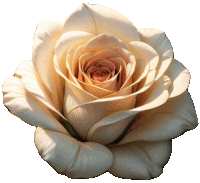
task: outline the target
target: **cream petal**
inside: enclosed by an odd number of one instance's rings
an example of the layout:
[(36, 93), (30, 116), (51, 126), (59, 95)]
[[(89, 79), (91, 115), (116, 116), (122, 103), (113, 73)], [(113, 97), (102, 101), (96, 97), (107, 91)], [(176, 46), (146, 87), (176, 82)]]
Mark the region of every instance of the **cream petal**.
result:
[(140, 140), (151, 141), (166, 140), (171, 139), (183, 134), (186, 131), (193, 129), (198, 125), (197, 118), (194, 106), (191, 98), (188, 92), (186, 92), (174, 98), (169, 99), (165, 104), (155, 109), (150, 110), (142, 115), (142, 117), (133, 124), (130, 130), (118, 144), (123, 144), (131, 142)]
[(83, 49), (83, 52), (100, 51), (104, 49), (110, 49), (110, 48), (118, 46), (118, 47), (123, 48), (129, 50), (129, 48), (125, 43), (120, 41), (119, 39), (114, 36), (110, 34), (103, 33), (101, 34), (97, 36), (96, 36), (86, 43)]
[(185, 92), (189, 85), (189, 81), (191, 77), (189, 72), (187, 68), (181, 63), (174, 59), (173, 59), (171, 64), (167, 70), (166, 73), (170, 78), (172, 82), (172, 84), (169, 89), (170, 93), (170, 98), (175, 97)]
[(76, 31), (71, 31), (63, 34), (58, 41), (55, 47), (55, 52), (58, 58), (59, 65), (65, 64), (65, 62), (62, 63), (62, 58), (67, 52), (70, 48), (72, 48), (76, 49), (80, 46), (85, 44), (86, 43), (91, 39), (95, 36), (94, 35), (86, 32)]
[[(115, 91), (112, 91), (102, 88), (99, 87), (94, 85), (90, 85), (85, 82), (82, 81), (76, 78), (72, 73), (70, 67), (70, 60), (75, 60), (73, 59), (74, 55), (74, 49), (69, 49), (68, 54), (67, 52), (66, 65), (67, 66), (69, 75), (68, 77), (70, 81), (74, 82), (74, 84), (83, 90), (87, 91), (89, 94), (97, 97), (103, 97), (104, 95), (108, 95), (114, 92)], [(64, 95), (67, 95), (67, 90), (66, 88), (66, 94)], [(110, 85), (106, 86), (109, 87), (109, 86)], [(71, 105), (70, 103), (69, 105)]]
[[(118, 120), (111, 120), (111, 121), (103, 119), (93, 125), (90, 129), (87, 136), (87, 140), (97, 142), (101, 144), (107, 144), (112, 142), (118, 138), (124, 131), (132, 120), (134, 119), (135, 115), (133, 115), (119, 121)], [(136, 100), (136, 95), (146, 90), (153, 84), (155, 75), (155, 69), (154, 72), (152, 70), (149, 74), (146, 80), (143, 81), (143, 87), (141, 87), (141, 89), (134, 93), (125, 97), (123, 98), (125, 98), (122, 102), (126, 104), (126, 105), (130, 105), (130, 103), (135, 104)], [(116, 100), (116, 106), (119, 107), (119, 102), (120, 101)], [(132, 98), (129, 97), (132, 96)], [(134, 107), (133, 105), (132, 109)], [(153, 81), (152, 79), (153, 77)]]
[(66, 130), (60, 123), (60, 122), (56, 120), (53, 116), (43, 104), (26, 91), (20, 79), (16, 77), (12, 76), (11, 76), (4, 82), (2, 91), (4, 95), (3, 99), (4, 103), (4, 105), (8, 108), (11, 113), (17, 116), (30, 125), (42, 127), (47, 129), (59, 132), (66, 134), (69, 134)]
[[(62, 26), (63, 26), (61, 22), (47, 21), (41, 21), (38, 25), (35, 34), (33, 44), (32, 58), (34, 66), (38, 74), (42, 81), (45, 85), (52, 93), (54, 96), (53, 98), (55, 99), (54, 102), (58, 107), (59, 105), (60, 104), (56, 101), (62, 100), (62, 86), (59, 85), (60, 81), (61, 78), (59, 76), (55, 71), (53, 64), (53, 58), (55, 46), (57, 41), (60, 37), (62, 33)], [(56, 86), (56, 91), (55, 89)]]
[(74, 56), (75, 51), (74, 48), (70, 48), (67, 53), (66, 60), (66, 67), (68, 70), (68, 79), (74, 83), (80, 88), (82, 88), (81, 86), (74, 75), (72, 73), (72, 63)]
[(119, 121), (120, 122), (109, 123), (109, 121), (107, 122), (102, 123), (101, 120), (91, 127), (91, 128), (88, 133), (87, 140), (88, 141), (90, 141), (97, 142), (97, 143), (105, 145), (110, 143), (114, 141), (123, 134), (126, 129), (131, 122), (134, 118), (135, 117), (134, 115)]
[[(86, 137), (92, 141), (93, 141), (92, 136), (96, 137), (95, 138), (95, 142), (103, 141), (104, 138), (107, 138), (105, 134), (102, 138), (97, 134), (101, 134), (104, 132), (110, 136), (112, 139), (112, 135), (116, 137), (116, 134), (112, 134), (112, 127), (109, 127), (113, 125), (114, 129), (116, 125), (117, 127), (117, 123), (121, 123), (125, 119), (131, 116), (134, 118), (139, 112), (157, 107), (161, 105), (166, 102), (169, 96), (168, 89), (170, 82), (167, 76), (165, 76), (153, 84), (147, 91), (143, 92), (143, 97), (147, 95), (148, 100), (144, 100), (141, 104), (141, 106), (138, 106), (129, 110), (121, 111), (112, 113), (108, 115), (96, 123), (91, 128), (88, 133), (88, 137)], [(121, 130), (114, 133), (119, 133), (119, 135), (121, 134)], [(128, 99), (125, 103), (125, 104), (128, 103)], [(100, 106), (100, 105), (101, 104), (97, 105)], [(97, 138), (100, 137), (99, 139)]]
[[(146, 90), (153, 84), (155, 75), (155, 70), (152, 70), (148, 75), (148, 76), (144, 81), (144, 83), (140, 90), (132, 94), (125, 96), (106, 98), (99, 99), (84, 103), (81, 105), (76, 105), (74, 104), (75, 107), (70, 109), (71, 110), (66, 111), (65, 116), (72, 121), (73, 126), (79, 135), (84, 139), (86, 139), (88, 131), (91, 127), (90, 133), (91, 136), (93, 136), (93, 133), (97, 133), (98, 129), (98, 125), (97, 122), (101, 124), (106, 126), (109, 125), (115, 125), (114, 123), (119, 120), (119, 116), (116, 117), (115, 120), (104, 120), (105, 116), (111, 115), (112, 117), (112, 113), (116, 113), (118, 111), (124, 110), (128, 110), (134, 107), (136, 99), (136, 95)], [(163, 87), (161, 87), (161, 90), (163, 90)], [(132, 113), (126, 112), (130, 114)], [(133, 115), (130, 115), (127, 117), (131, 116)], [(95, 127), (91, 128), (93, 126)], [(121, 131), (118, 132), (121, 133)]]
[(150, 66), (150, 70), (152, 70), (156, 68), (159, 62), (159, 56), (155, 49), (150, 46), (147, 44), (143, 42), (135, 41), (134, 42), (130, 42), (128, 45), (130, 48), (131, 53), (135, 56), (136, 60), (139, 59), (143, 59), (149, 62)]
[[(133, 82), (132, 80), (132, 76), (135, 70), (136, 64), (136, 60), (134, 55), (129, 51), (125, 49), (117, 47), (112, 48), (113, 51), (120, 55), (120, 56), (126, 63), (126, 75), (125, 79), (126, 78), (124, 82), (122, 80), (123, 84), (120, 89), (120, 91), (127, 87)], [(129, 94), (132, 92), (130, 89), (129, 89), (124, 93)]]
[(146, 61), (142, 59), (140, 59), (136, 61), (136, 66), (135, 71), (132, 77), (133, 82), (132, 83), (130, 86), (133, 86), (140, 82), (142, 79), (146, 77), (149, 71), (150, 67), (149, 63)]
[(110, 95), (105, 96), (106, 98), (118, 96), (122, 96), (130, 94), (134, 92), (135, 92), (133, 88), (134, 87), (136, 87), (139, 82), (146, 77), (149, 71), (149, 63), (147, 61), (143, 60), (136, 60), (136, 67), (134, 73), (132, 77), (132, 83), (126, 87), (122, 89), (121, 89), (117, 92), (114, 93)]
[(72, 88), (76, 97), (79, 98), (80, 101), (79, 104), (82, 103), (96, 99), (98, 98), (84, 90), (83, 88), (75, 84), (71, 81), (69, 80), (67, 76), (67, 71), (65, 74), (63, 71), (60, 67), (58, 63), (58, 60), (56, 54), (54, 57), (54, 64), (56, 72), (62, 77), (64, 78), (65, 82), (65, 90), (69, 89), (67, 87), (66, 89), (66, 84), (68, 84), (68, 87)]
[[(70, 134), (74, 137), (80, 138), (76, 133), (71, 125), (67, 120), (56, 107), (53, 102), (54, 101), (50, 99), (52, 95), (50, 95), (38, 76), (34, 69), (32, 61), (23, 61), (18, 67), (15, 74), (18, 76), (20, 76), (22, 84), (23, 84), (24, 88), (27, 92), (31, 94), (46, 107), (48, 108), (53, 115), (58, 121), (62, 121), (63, 124), (64, 122), (65, 127)], [(62, 105), (63, 105), (63, 101), (59, 101)]]
[(82, 45), (80, 46), (76, 49), (74, 53), (73, 58), (71, 65), (71, 70), (73, 75), (76, 77), (78, 76), (79, 64), (79, 58), (81, 57), (84, 46), (85, 45)]
[(50, 109), (61, 117), (66, 120), (65, 118), (56, 107), (48, 94), (47, 89), (46, 91), (42, 83), (34, 68), (33, 63), (32, 61), (23, 61), (18, 67), (15, 73), (16, 74), (21, 77), (21, 81), (26, 91), (31, 94), (41, 102), (48, 108)]
[(139, 142), (134, 142), (122, 145), (116, 146), (108, 146), (111, 151), (113, 154), (113, 163), (111, 167), (108, 171), (113, 175), (117, 177), (128, 179), (141, 180), (146, 180), (151, 179), (157, 177), (161, 174), (162, 174), (164, 165), (167, 163), (170, 157), (172, 150), (172, 143), (171, 141), (167, 141), (145, 142), (141, 141)]
[(76, 140), (71, 137), (64, 134), (55, 132), (40, 128), (36, 128), (35, 134), (34, 141), (41, 157), (60, 174), (66, 175), (71, 178), (89, 178), (97, 176), (103, 173), (111, 167), (113, 160), (112, 154), (108, 148), (100, 144), (88, 142), (81, 142)]
[[(87, 62), (93, 59), (98, 58), (102, 58), (109, 59), (114, 57), (118, 57), (121, 56), (114, 51), (113, 50), (112, 52), (113, 48), (110, 49), (105, 49), (98, 52), (92, 52), (93, 53), (95, 53), (93, 55), (87, 58), (86, 58), (85, 62)], [(91, 53), (91, 52), (87, 52), (87, 53)]]
[(103, 6), (86, 4), (84, 2), (84, 4), (75, 10), (66, 20), (63, 27), (63, 31), (65, 32), (75, 30), (88, 32), (97, 35), (104, 33), (111, 34), (117, 37), (123, 41), (128, 42), (138, 40), (140, 40), (137, 30), (134, 26), (131, 21), (127, 19), (127, 18), (116, 11), (112, 9)]
[(156, 80), (158, 80), (165, 72), (169, 66), (173, 58), (173, 50), (170, 42), (163, 31), (151, 28), (147, 28), (143, 29), (140, 29), (138, 30), (141, 40), (150, 45), (157, 51), (160, 57), (159, 63), (157, 69)]

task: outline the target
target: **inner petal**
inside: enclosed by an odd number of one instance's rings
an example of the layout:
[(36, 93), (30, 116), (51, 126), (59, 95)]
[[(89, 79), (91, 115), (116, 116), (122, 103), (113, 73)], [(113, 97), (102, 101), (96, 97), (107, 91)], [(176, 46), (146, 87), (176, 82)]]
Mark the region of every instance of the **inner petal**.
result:
[(106, 81), (111, 78), (116, 74), (115, 65), (110, 61), (106, 59), (99, 61), (99, 59), (95, 60), (93, 60), (89, 62), (88, 62), (84, 68), (84, 72), (87, 73), (88, 77), (96, 81), (102, 82)]
[(109, 69), (105, 67), (102, 67), (98, 68), (93, 68), (91, 71), (91, 77), (95, 80), (102, 82), (106, 80), (110, 79), (111, 75), (111, 73)]

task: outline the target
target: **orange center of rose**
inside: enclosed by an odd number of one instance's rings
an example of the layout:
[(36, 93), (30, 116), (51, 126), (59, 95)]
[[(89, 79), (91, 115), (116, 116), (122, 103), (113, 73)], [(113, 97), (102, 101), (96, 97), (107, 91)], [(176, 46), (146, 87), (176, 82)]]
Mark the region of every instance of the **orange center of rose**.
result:
[(102, 59), (99, 60), (99, 59), (95, 61), (91, 61), (86, 64), (84, 68), (84, 71), (90, 79), (101, 82), (106, 81), (113, 77), (116, 73), (115, 66), (112, 62), (106, 59), (102, 58)]

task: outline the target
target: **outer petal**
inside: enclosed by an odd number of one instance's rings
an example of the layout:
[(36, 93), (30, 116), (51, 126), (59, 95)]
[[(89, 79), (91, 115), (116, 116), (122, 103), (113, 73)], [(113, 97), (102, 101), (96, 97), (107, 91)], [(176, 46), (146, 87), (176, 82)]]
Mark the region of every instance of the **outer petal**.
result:
[(155, 49), (150, 46), (147, 44), (143, 42), (137, 41), (133, 41), (128, 44), (130, 48), (130, 50), (137, 60), (139, 59), (143, 59), (149, 62), (150, 66), (150, 68), (148, 69), (152, 70), (156, 68), (159, 62), (159, 56)]
[(50, 97), (52, 97), (51, 96), (50, 92), (49, 94), (47, 89), (46, 91), (45, 88), (43, 84), (35, 71), (34, 67), (33, 66), (33, 62), (31, 61), (23, 61), (18, 67), (15, 73), (16, 74), (21, 77), (21, 81), (26, 90), (30, 93), (35, 97), (47, 107), (56, 113), (64, 118), (60, 112), (60, 111), (57, 110), (56, 107)]
[(117, 37), (123, 41), (128, 42), (136, 40), (140, 40), (137, 30), (133, 25), (127, 18), (116, 11), (112, 9), (102, 6), (97, 5), (83, 4), (83, 5), (76, 9), (66, 20), (64, 24), (63, 30), (64, 32), (73, 31), (75, 30), (88, 32), (97, 35), (104, 33), (111, 34)]
[(71, 178), (88, 178), (97, 176), (103, 173), (112, 166), (113, 159), (112, 154), (109, 149), (102, 145), (95, 143), (88, 142), (82, 143), (71, 137), (64, 134), (55, 132), (40, 128), (37, 128), (35, 132), (35, 143), (41, 157), (55, 169), (58, 173), (66, 175)]
[(174, 58), (170, 66), (166, 72), (166, 76), (167, 74), (170, 78), (172, 82), (172, 84), (169, 89), (170, 93), (170, 98), (175, 97), (185, 92), (188, 87), (190, 78), (191, 78), (190, 74), (187, 68), (183, 67), (185, 66), (176, 60)]
[(112, 153), (114, 158), (113, 163), (110, 169), (109, 168), (109, 172), (115, 176), (128, 179), (149, 179), (157, 177), (163, 172), (163, 168), (166, 163), (167, 163), (171, 153), (171, 141), (146, 142), (141, 141), (139, 142), (134, 142), (118, 146), (111, 146), (109, 147)]
[(60, 100), (62, 100), (62, 89), (63, 89), (61, 85), (59, 85), (60, 81), (61, 78), (59, 76), (55, 71), (53, 64), (53, 58), (55, 46), (57, 41), (60, 37), (62, 33), (62, 23), (60, 22), (47, 21), (43, 21), (38, 24), (37, 29), (35, 33), (33, 44), (33, 49), (32, 58), (34, 66), (39, 76), (47, 88), (51, 91), (54, 96), (53, 98), (55, 99), (54, 102), (57, 106), (57, 107), (61, 107), (58, 102), (60, 97)]
[(186, 92), (177, 97), (170, 99), (163, 105), (155, 109), (145, 112), (140, 119), (135, 122), (130, 129), (130, 130), (118, 144), (122, 144), (127, 143), (134, 141), (142, 140), (151, 141), (166, 140), (174, 138), (184, 133), (185, 131), (193, 129), (197, 126), (197, 118), (194, 106), (191, 98), (188, 92)]
[[(46, 107), (49, 109), (50, 109), (50, 111), (58, 121), (62, 121), (64, 123), (67, 130), (71, 135), (76, 136), (78, 136), (77, 135), (71, 125), (67, 120), (61, 113), (60, 111), (56, 109), (56, 107), (51, 98), (52, 95), (51, 94), (45, 87), (38, 76), (38, 75), (35, 71), (34, 67), (33, 66), (33, 62), (31, 61), (23, 61), (18, 67), (15, 74), (21, 77), (21, 81), (25, 90), (30, 94), (32, 95)], [(59, 103), (63, 104), (63, 101), (59, 101)]]
[[(93, 101), (87, 102), (81, 105), (77, 105), (78, 99), (74, 96), (72, 92), (68, 92), (66, 96), (66, 105), (71, 106), (76, 106), (70, 109), (71, 108), (66, 107), (67, 111), (66, 110), (66, 115), (73, 121), (73, 125), (79, 135), (84, 138), (86, 137), (88, 132), (88, 136), (87, 138), (93, 141), (93, 137), (95, 140), (95, 142), (102, 142), (106, 144), (110, 142), (104, 140), (108, 136), (101, 136), (98, 139), (98, 135), (101, 131), (108, 132), (100, 127), (103, 126), (106, 128), (112, 125), (116, 125), (121, 122), (128, 117), (136, 115), (140, 112), (144, 110), (148, 110), (156, 107), (161, 105), (166, 102), (169, 96), (168, 89), (170, 82), (169, 78), (165, 76), (161, 78), (151, 86), (151, 85), (147, 80), (146, 87), (147, 89), (149, 83), (150, 87), (148, 92), (148, 90), (142, 93), (147, 96), (148, 100), (144, 100), (140, 107), (134, 108), (135, 104), (135, 97), (137, 93), (126, 96), (114, 97), (102, 99), (98, 99)], [(122, 129), (118, 128), (118, 134), (122, 133)], [(110, 129), (112, 133), (112, 128), (110, 128)], [(109, 135), (113, 135), (110, 132)], [(140, 91), (142, 92), (143, 87)], [(90, 132), (87, 131), (90, 130)]]
[[(136, 95), (146, 90), (153, 84), (155, 75), (155, 70), (152, 70), (144, 81), (143, 87), (141, 89), (134, 93), (125, 96), (121, 96), (108, 98), (104, 98), (91, 101), (84, 103), (80, 105), (77, 104), (77, 99), (68, 91), (71, 89), (66, 89), (66, 91), (65, 96), (69, 99), (65, 100), (66, 104), (65, 109), (65, 115), (69, 119), (70, 119), (73, 124), (73, 125), (76, 130), (81, 136), (82, 138), (86, 139), (87, 134), (89, 129), (94, 125), (95, 126), (93, 129), (91, 134), (93, 134), (96, 129), (96, 127), (99, 127), (99, 121), (102, 121), (102, 124), (106, 123), (106, 125), (111, 122), (111, 124), (119, 120), (119, 116), (117, 116), (117, 119), (113, 120), (104, 120), (105, 117), (109, 115), (109, 116), (118, 111), (120, 111), (124, 110), (125, 113), (130, 114), (127, 117), (134, 115), (136, 113), (127, 112), (127, 110), (134, 108), (136, 99)], [(105, 137), (107, 138), (110, 136), (106, 136), (102, 137), (101, 135), (99, 136), (103, 138)], [(75, 106), (71, 108), (67, 106)], [(120, 133), (123, 128), (121, 128), (119, 133)], [(110, 137), (109, 140), (113, 140)], [(104, 138), (104, 144), (106, 142)], [(97, 126), (95, 124), (96, 122)], [(123, 124), (122, 122), (121, 125)]]
[(31, 125), (37, 126), (67, 134), (69, 134), (68, 133), (64, 127), (59, 123), (47, 109), (44, 105), (31, 95), (27, 92), (25, 90), (19, 78), (12, 76), (11, 76), (4, 82), (2, 91), (3, 91), (4, 96), (3, 101), (4, 99), (4, 105), (9, 109), (11, 113), (19, 117), (24, 121)]
[(166, 37), (164, 32), (163, 31), (151, 28), (146, 28), (144, 29), (140, 29), (138, 30), (140, 37), (141, 41), (142, 41), (152, 46), (158, 53), (160, 57), (159, 63), (157, 69), (157, 73), (156, 80), (158, 80), (167, 69), (169, 66), (172, 60), (173, 56), (173, 52), (171, 44), (168, 38)]

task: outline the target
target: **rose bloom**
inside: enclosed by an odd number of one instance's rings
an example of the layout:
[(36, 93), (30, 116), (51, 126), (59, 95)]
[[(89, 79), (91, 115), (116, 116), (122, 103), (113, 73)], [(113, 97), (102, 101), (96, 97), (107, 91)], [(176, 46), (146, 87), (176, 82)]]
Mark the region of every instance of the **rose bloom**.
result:
[(38, 24), (34, 37), (33, 46), (32, 61), (25, 61), (20, 64), (16, 71), (14, 76), (10, 76), (3, 84), (4, 104), (10, 112), (29, 124), (37, 127), (35, 134), (35, 143), (41, 157), (59, 173), (72, 178), (88, 178), (97, 176), (107, 171), (118, 177), (133, 179), (150, 179), (160, 175), (171, 154), (172, 139), (197, 126), (197, 117), (192, 100), (187, 90), (190, 78), (190, 73), (181, 63), (173, 58), (173, 51), (170, 42), (163, 31), (150, 28), (138, 29), (125, 17), (114, 10), (106, 7), (97, 5), (83, 4), (68, 17), (64, 23), (52, 21), (43, 21)]

